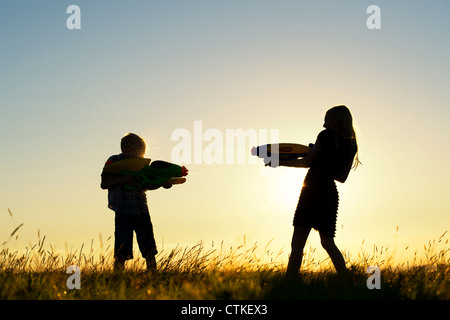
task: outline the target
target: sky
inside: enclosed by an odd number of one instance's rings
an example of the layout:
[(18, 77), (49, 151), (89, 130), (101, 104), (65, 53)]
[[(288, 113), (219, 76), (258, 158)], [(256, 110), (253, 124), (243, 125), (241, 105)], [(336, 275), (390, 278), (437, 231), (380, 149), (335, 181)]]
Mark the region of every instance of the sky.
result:
[[(450, 134), (447, 128), (450, 117), (450, 26), (448, 21), (449, 1), (302, 1), (298, 0), (134, 1), (20, 1), (1, 1), (0, 8), (0, 109), (1, 180), (0, 185), (0, 241), (5, 242), (14, 228), (23, 223), (18, 240), (6, 244), (24, 248), (37, 242), (38, 230), (54, 248), (76, 247), (114, 235), (114, 213), (107, 208), (107, 192), (100, 188), (100, 174), (107, 157), (120, 153), (120, 139), (128, 132), (137, 133), (147, 141), (147, 158), (170, 161), (177, 142), (171, 136), (178, 130), (188, 130), (193, 141), (202, 141), (203, 156), (209, 143), (202, 134), (210, 128), (221, 134), (225, 146), (227, 130), (248, 130), (259, 133), (277, 130), (280, 142), (313, 143), (322, 128), (325, 111), (335, 105), (346, 104), (352, 112), (359, 145), (361, 165), (344, 184), (338, 183), (340, 198), (336, 237), (337, 246), (356, 255), (364, 243), (370, 249), (373, 244), (388, 246), (400, 256), (417, 249), (420, 255), (425, 243), (440, 236), (449, 229)], [(203, 241), (207, 247), (223, 242), (231, 245), (257, 242), (262, 248), (269, 242), (275, 252), (282, 248), (285, 259), (290, 251), (292, 220), (306, 169), (286, 168), (264, 168), (262, 161), (249, 161), (251, 144), (243, 150), (235, 148), (233, 156), (244, 153), (246, 163), (185, 163), (190, 172), (185, 185), (148, 192), (149, 206), (158, 248), (189, 245)], [(80, 29), (67, 29), (67, 7), (74, 4), (81, 9)], [(380, 29), (369, 30), (367, 8), (374, 4), (380, 7)], [(318, 232), (312, 232), (308, 244), (320, 251)], [(194, 125), (200, 122), (203, 130), (195, 137)]]

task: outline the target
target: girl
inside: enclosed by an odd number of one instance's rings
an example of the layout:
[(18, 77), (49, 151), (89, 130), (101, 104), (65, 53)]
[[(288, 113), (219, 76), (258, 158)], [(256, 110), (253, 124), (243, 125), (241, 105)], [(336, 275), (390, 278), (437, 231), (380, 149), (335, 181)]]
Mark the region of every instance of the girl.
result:
[(342, 105), (333, 107), (326, 112), (324, 125), (325, 129), (318, 136), (314, 146), (305, 158), (286, 161), (280, 161), (280, 165), (291, 167), (309, 168), (303, 184), (293, 222), (294, 230), (292, 241), (292, 249), (286, 273), (287, 276), (296, 276), (301, 266), (304, 247), (311, 228), (318, 230), (320, 235), (322, 245), (329, 255), (338, 273), (345, 273), (347, 269), (342, 255), (334, 242), (338, 204), (338, 193), (334, 179), (345, 183), (355, 158), (355, 169), (359, 162), (357, 154), (357, 142), (352, 122), (352, 115), (346, 106)]

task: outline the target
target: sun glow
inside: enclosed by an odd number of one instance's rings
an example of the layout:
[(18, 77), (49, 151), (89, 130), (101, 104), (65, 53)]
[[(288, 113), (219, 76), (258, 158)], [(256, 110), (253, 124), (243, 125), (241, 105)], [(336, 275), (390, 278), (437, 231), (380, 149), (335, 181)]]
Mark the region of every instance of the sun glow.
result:
[(270, 199), (271, 202), (278, 207), (280, 211), (285, 212), (292, 215), (295, 210), (299, 195), (301, 190), (302, 184), (306, 170), (302, 169), (292, 168), (282, 168), (271, 169), (275, 170), (273, 174), (270, 178), (271, 182), (270, 193), (272, 196)]

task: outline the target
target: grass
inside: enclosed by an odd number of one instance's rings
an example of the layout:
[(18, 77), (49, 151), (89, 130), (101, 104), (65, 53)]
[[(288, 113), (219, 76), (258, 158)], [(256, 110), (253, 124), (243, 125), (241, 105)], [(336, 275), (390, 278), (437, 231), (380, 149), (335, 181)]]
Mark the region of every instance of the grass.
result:
[[(280, 259), (282, 252), (272, 251), (268, 244), (258, 256), (258, 245), (224, 248), (223, 242), (219, 248), (207, 249), (202, 241), (191, 247), (180, 247), (158, 253), (158, 273), (150, 274), (144, 270), (145, 262), (141, 257), (128, 262), (124, 272), (112, 271), (113, 255), (110, 245), (103, 251), (103, 242), (98, 249), (93, 249), (93, 240), (88, 248), (83, 245), (80, 249), (68, 251), (64, 254), (58, 253), (38, 235), (38, 243), (20, 252), (8, 248), (9, 242), (19, 230), (20, 226), (12, 232), (9, 240), (3, 243), (0, 253), (0, 299), (35, 299), (68, 300), (72, 299), (95, 300), (133, 299), (158, 300), (231, 299), (235, 300), (270, 299), (402, 299), (410, 300), (450, 299), (450, 260), (448, 256), (448, 239), (444, 241), (445, 234), (424, 246), (425, 255), (420, 261), (416, 256), (412, 262), (394, 265), (392, 255), (387, 254), (388, 250), (374, 246), (372, 254), (362, 250), (354, 259), (346, 252), (346, 259), (350, 272), (345, 278), (336, 274), (329, 260), (315, 261), (314, 250), (308, 250), (305, 255), (300, 278), (288, 281), (284, 279), (285, 264)], [(81, 267), (81, 289), (68, 290), (66, 283), (69, 275), (65, 272), (70, 264)], [(371, 265), (378, 265), (381, 270), (381, 289), (368, 290), (366, 283), (369, 276), (365, 269)]]

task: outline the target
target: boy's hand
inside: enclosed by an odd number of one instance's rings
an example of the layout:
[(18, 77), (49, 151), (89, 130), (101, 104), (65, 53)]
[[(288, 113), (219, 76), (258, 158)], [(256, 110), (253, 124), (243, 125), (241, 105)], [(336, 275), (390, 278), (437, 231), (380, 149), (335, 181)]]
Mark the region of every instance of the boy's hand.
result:
[(104, 175), (106, 176), (102, 176), (101, 184), (101, 188), (104, 189), (110, 189), (115, 188), (121, 185), (139, 183), (139, 182), (138, 178), (130, 175), (126, 175), (118, 177), (112, 177), (109, 175)]
[(120, 177), (120, 183), (123, 184), (134, 184), (139, 183), (139, 179), (137, 177), (130, 175), (123, 175), (125, 176)]
[(170, 189), (172, 186), (172, 185), (169, 181), (165, 181), (162, 183), (162, 187), (166, 189)]

